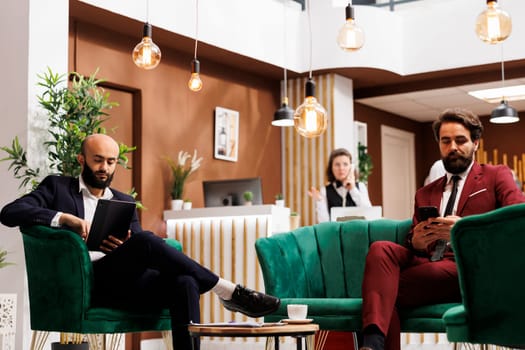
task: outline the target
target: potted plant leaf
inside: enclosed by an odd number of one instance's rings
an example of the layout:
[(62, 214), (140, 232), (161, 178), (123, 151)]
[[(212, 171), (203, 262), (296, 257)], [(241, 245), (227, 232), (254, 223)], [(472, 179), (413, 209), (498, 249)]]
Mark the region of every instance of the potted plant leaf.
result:
[(275, 196), (275, 205), (278, 206), (283, 207), (285, 206), (283, 194), (281, 193), (277, 193)]

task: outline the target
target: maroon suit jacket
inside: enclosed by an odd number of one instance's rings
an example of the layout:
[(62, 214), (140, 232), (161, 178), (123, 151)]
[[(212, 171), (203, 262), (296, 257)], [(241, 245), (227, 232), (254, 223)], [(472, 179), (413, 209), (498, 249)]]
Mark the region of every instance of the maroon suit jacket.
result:
[[(525, 196), (518, 188), (508, 167), (503, 165), (489, 165), (485, 164), (481, 165), (475, 162), (465, 181), (464, 186), (459, 199), (456, 215), (462, 217), (471, 215), (484, 213), (501, 207), (525, 202)], [(446, 176), (443, 177), (417, 190), (415, 197), (415, 207), (413, 219), (413, 227), (418, 223), (417, 212), (419, 206), (436, 206), (439, 210), (446, 181)]]

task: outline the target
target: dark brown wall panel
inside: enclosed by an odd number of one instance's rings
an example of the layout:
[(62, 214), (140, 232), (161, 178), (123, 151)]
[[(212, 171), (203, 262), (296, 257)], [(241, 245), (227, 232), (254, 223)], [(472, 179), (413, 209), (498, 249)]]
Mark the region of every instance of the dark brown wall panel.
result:
[[(263, 77), (243, 72), (215, 62), (201, 61), (201, 74), (204, 84), (203, 90), (198, 93), (191, 92), (187, 87), (191, 56), (161, 47), (163, 56), (160, 65), (155, 70), (147, 71), (136, 68), (131, 59), (131, 50), (140, 39), (127, 37), (89, 24), (76, 22), (71, 25), (70, 38), (70, 69), (89, 76), (98, 69), (98, 77), (105, 79), (113, 86), (119, 86), (126, 90), (140, 92), (142, 108), (138, 110), (139, 116), (134, 116), (133, 130), (136, 136), (134, 142), (139, 143), (140, 173), (140, 199), (147, 208), (142, 214), (143, 228), (162, 234), (166, 233), (162, 216), (170, 201), (168, 188), (170, 177), (169, 169), (162, 157), (166, 155), (176, 158), (179, 150), (191, 152), (197, 148), (198, 155), (204, 157), (201, 168), (188, 179), (184, 196), (192, 200), (194, 207), (203, 207), (202, 180), (252, 177), (260, 176), (262, 180), (264, 203), (274, 203), (273, 195), (281, 191), (280, 129), (270, 125), (274, 111), (279, 107), (279, 83)], [(240, 119), (238, 162), (231, 162), (213, 159), (214, 109), (218, 106), (239, 111)], [(117, 96), (110, 95), (110, 100)]]

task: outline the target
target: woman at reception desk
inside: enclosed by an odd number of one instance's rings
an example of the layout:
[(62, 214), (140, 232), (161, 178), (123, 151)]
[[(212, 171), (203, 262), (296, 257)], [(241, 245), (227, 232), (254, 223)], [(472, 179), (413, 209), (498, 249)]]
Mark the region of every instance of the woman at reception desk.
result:
[(327, 166), (326, 173), (329, 183), (324, 187), (319, 190), (313, 186), (308, 193), (315, 201), (316, 209), (317, 223), (330, 221), (330, 214), (333, 207), (372, 207), (368, 194), (366, 184), (357, 182), (355, 167), (352, 163), (352, 157), (348, 150), (339, 147), (331, 152)]

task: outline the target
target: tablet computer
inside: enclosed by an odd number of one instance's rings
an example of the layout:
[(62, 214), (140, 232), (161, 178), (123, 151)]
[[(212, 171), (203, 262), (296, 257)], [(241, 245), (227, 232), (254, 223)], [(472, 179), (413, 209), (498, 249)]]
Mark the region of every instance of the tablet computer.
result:
[(126, 237), (136, 208), (136, 203), (124, 201), (99, 199), (97, 205), (94, 216), (86, 242), (89, 250), (95, 251), (100, 250), (100, 246), (102, 242), (107, 236), (111, 235), (121, 239)]

